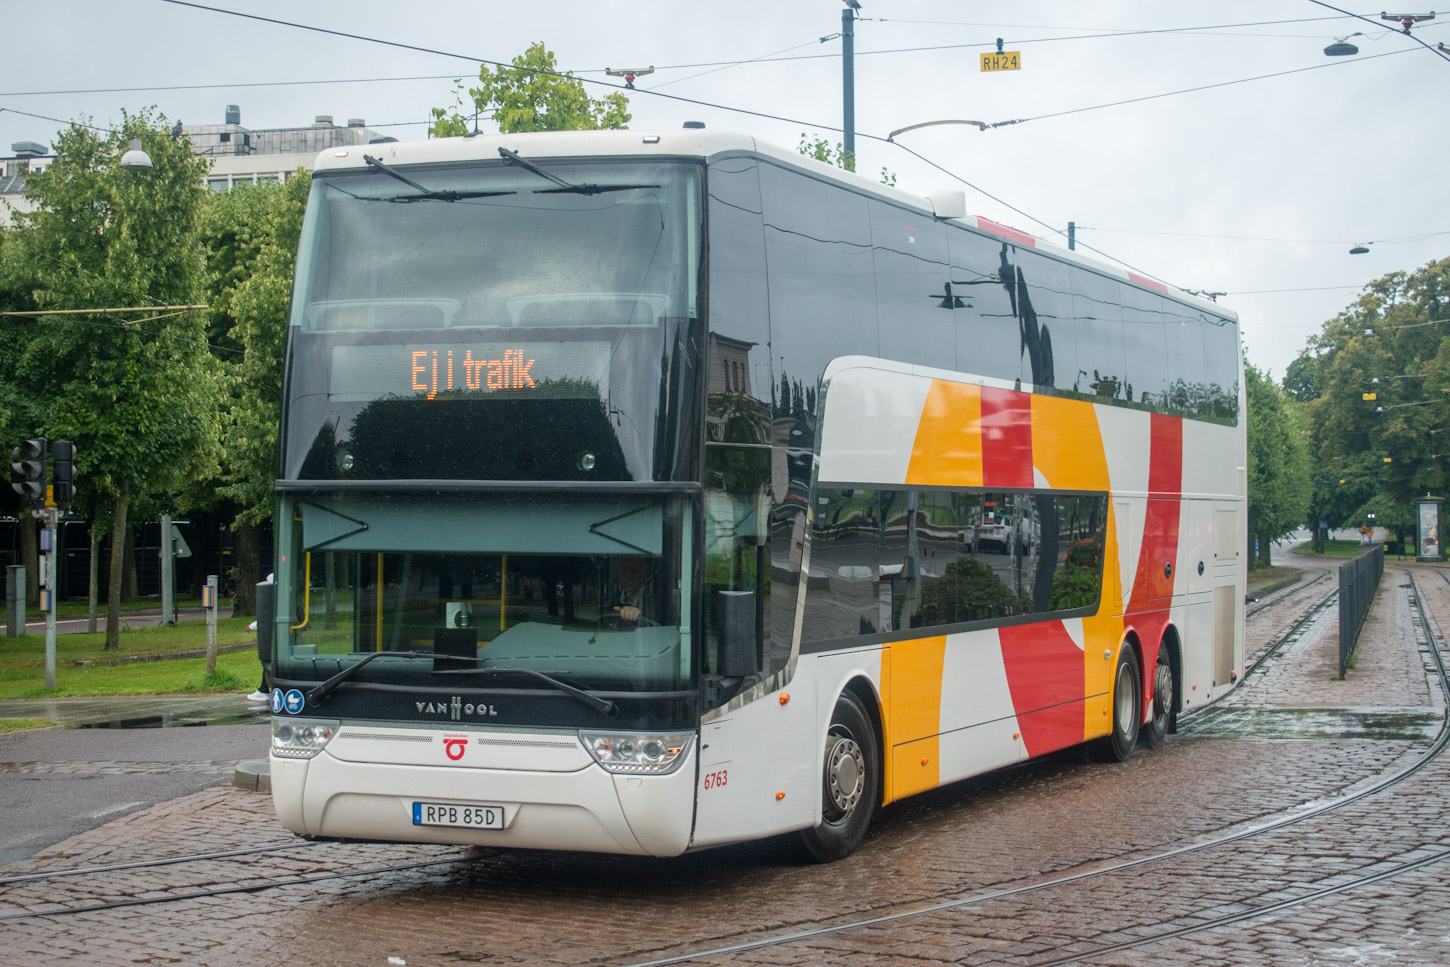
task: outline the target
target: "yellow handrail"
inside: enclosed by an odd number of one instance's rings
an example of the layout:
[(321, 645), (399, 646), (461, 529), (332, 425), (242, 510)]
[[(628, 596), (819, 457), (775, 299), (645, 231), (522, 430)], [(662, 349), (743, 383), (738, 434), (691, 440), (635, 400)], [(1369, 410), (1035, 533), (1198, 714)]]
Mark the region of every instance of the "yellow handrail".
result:
[(376, 626), (375, 651), (383, 651), (383, 627), (384, 623), (383, 606), (383, 580), (384, 574), (383, 555), (380, 551), (377, 555), (376, 601)]
[(298, 631), (306, 627), (310, 619), (310, 573), (311, 557), (310, 552), (305, 552), (304, 602), (303, 607), (304, 614), (302, 623), (289, 627), (292, 632)]

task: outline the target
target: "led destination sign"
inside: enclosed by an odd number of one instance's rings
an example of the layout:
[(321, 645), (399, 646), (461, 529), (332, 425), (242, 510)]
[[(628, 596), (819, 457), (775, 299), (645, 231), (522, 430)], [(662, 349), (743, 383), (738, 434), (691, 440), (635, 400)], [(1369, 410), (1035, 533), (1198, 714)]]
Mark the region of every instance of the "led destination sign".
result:
[(370, 346), (337, 346), (333, 348), (329, 394), (334, 401), (365, 401), (387, 396), (435, 398), (506, 391), (539, 397), (578, 396), (586, 383), (603, 397), (608, 391), (610, 344), (606, 342), (568, 343)]
[[(466, 349), (459, 363), (462, 373), (461, 387), (468, 390), (535, 389), (537, 385), (530, 373), (537, 359), (527, 358), (521, 348), (504, 349), (501, 359), (473, 358), (473, 349)], [(410, 390), (426, 393), (429, 399), (435, 398), (440, 389), (449, 392), (460, 386), (455, 380), (455, 366), (454, 349), (441, 350), (442, 378), (440, 382), (440, 350), (412, 350), (410, 369)]]

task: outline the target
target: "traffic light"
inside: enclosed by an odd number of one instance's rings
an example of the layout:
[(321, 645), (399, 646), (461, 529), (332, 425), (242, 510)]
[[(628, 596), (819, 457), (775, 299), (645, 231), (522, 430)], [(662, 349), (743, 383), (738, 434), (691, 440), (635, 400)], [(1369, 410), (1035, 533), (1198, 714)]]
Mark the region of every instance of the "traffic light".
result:
[(74, 480), (74, 462), (75, 448), (72, 442), (67, 440), (55, 440), (51, 447), (52, 467), (52, 499), (56, 505), (67, 506), (73, 501), (75, 493)]
[(46, 493), (45, 476), (46, 438), (31, 438), (11, 451), (11, 468), (13, 476), (11, 487), (28, 504), (35, 507), (40, 507), (44, 505)]

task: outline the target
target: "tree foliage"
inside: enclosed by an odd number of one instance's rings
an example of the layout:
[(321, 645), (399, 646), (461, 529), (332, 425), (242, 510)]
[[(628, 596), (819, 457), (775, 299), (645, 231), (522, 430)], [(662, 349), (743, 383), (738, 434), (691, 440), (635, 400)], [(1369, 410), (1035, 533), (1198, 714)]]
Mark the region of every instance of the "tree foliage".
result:
[(491, 116), (501, 133), (541, 131), (625, 129), (631, 117), (627, 110), (628, 98), (620, 92), (613, 92), (599, 99), (589, 98), (582, 81), (557, 67), (555, 56), (542, 42), (536, 42), (512, 61), (513, 67), (480, 68), (478, 87), (466, 90), (474, 110), (464, 114), (460, 109), (464, 107), (462, 84), (452, 108), (433, 108), (432, 137), (462, 136), (470, 133), (469, 121), (481, 116)]
[(208, 293), (213, 343), (220, 356), (226, 394), (221, 416), (225, 455), (218, 494), (240, 504), (239, 521), (255, 525), (271, 518), (284, 356), (296, 253), (311, 176), (302, 169), (285, 183), (244, 187), (214, 196), (205, 213), (203, 234), (209, 254)]
[[(220, 450), (216, 429), (218, 382), (201, 313), (160, 308), (153, 314), (87, 314), (38, 318), (17, 350), (16, 366), (35, 398), (45, 401), (40, 430), (77, 443), (76, 474), (82, 488), (93, 488), (113, 500), (113, 546), (108, 647), (118, 647), (121, 559), (128, 509), (134, 496), (180, 490), (215, 473)], [(6, 246), (7, 285), (23, 290), (39, 309), (98, 309), (196, 304), (201, 294), (204, 259), (197, 237), (198, 216), (206, 192), (202, 180), (208, 161), (193, 154), (189, 140), (172, 138), (165, 118), (144, 112), (124, 115), (121, 128), (105, 134), (77, 124), (58, 134), (55, 163), (26, 179), (35, 210), (16, 214), (16, 227)], [(150, 170), (122, 170), (118, 162), (132, 138), (139, 138), (154, 164)]]
[(224, 395), (220, 417), (225, 456), (213, 495), (233, 501), (238, 509), (231, 526), (237, 533), (233, 556), (235, 587), (234, 614), (250, 614), (254, 607), (254, 587), (264, 572), (260, 559), (259, 528), (271, 520), (284, 360), (295, 260), (311, 175), (304, 168), (283, 183), (244, 186), (213, 195), (203, 215), (203, 238), (208, 254), (207, 298), (213, 345), (222, 374)]
[[(809, 136), (803, 132), (798, 147), (799, 154), (854, 172), (856, 168), (856, 161), (854, 155), (848, 154), (844, 149), (843, 143), (839, 142), (833, 145), (826, 139), (819, 135)], [(897, 176), (883, 165), (880, 176), (880, 183), (889, 186), (896, 186)]]
[(1325, 325), (1291, 367), (1296, 395), (1305, 400), (1309, 438), (1316, 465), (1312, 516), (1338, 527), (1361, 525), (1372, 512), (1378, 523), (1403, 528), (1410, 526), (1413, 500), (1426, 492), (1444, 496), (1447, 479), (1445, 469), (1450, 453), (1450, 268), (1450, 259), (1441, 259), (1413, 272), (1394, 272), (1370, 283), (1358, 299)]
[(1303, 525), (1310, 504), (1312, 467), (1298, 409), (1292, 398), (1280, 390), (1267, 374), (1246, 363), (1245, 368), (1247, 419), (1248, 526), (1251, 541), (1257, 540), (1258, 553), (1251, 563), (1252, 567), (1269, 566), (1270, 543)]

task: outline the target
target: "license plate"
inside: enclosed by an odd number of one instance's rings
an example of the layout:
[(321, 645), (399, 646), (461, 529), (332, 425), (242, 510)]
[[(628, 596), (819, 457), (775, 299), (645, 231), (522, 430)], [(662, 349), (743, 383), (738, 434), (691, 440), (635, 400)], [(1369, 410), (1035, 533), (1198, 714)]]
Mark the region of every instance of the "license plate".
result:
[(467, 804), (424, 802), (413, 802), (413, 825), (454, 827), (484, 829), (504, 829), (504, 806), (493, 804)]

